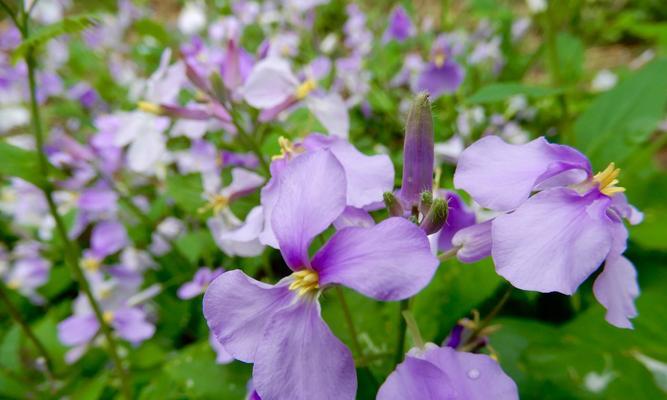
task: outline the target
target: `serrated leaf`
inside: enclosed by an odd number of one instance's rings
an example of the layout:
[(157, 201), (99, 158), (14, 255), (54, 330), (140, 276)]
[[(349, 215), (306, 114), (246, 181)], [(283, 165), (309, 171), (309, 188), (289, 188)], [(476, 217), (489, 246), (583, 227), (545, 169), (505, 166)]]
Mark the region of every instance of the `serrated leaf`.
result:
[(538, 98), (556, 95), (562, 93), (561, 89), (550, 88), (546, 87), (525, 85), (517, 82), (509, 82), (505, 83), (496, 83), (488, 85), (480, 89), (465, 101), (470, 104), (478, 104), (498, 102), (506, 100), (515, 95), (523, 95), (532, 98)]
[(95, 25), (99, 22), (99, 17), (94, 14), (85, 14), (67, 17), (60, 21), (46, 26), (37, 31), (32, 34), (15, 49), (12, 54), (12, 62), (16, 62), (19, 59), (24, 57), (30, 49), (35, 49), (45, 44), (49, 41), (59, 36), (66, 34), (75, 34)]

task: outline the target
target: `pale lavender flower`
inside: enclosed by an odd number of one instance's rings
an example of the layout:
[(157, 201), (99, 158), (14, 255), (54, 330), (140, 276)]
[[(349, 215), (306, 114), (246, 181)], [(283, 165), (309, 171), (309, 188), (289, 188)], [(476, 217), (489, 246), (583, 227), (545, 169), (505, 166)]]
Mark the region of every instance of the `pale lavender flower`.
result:
[(414, 349), (410, 351), (405, 359), (387, 379), (381, 387), (377, 396), (377, 400), (403, 400), (408, 399), (441, 400), (451, 399), (484, 400), (490, 399), (501, 400), (519, 399), (517, 385), (506, 375), (495, 360), (484, 354), (476, 354), (457, 351), (450, 347), (438, 347), (430, 342), (422, 349)]
[(221, 268), (213, 270), (207, 267), (204, 267), (197, 270), (191, 281), (189, 281), (180, 286), (177, 292), (178, 297), (184, 300), (191, 299), (205, 292), (211, 282), (225, 271)]
[(314, 75), (319, 71), (313, 70), (306, 71), (304, 79), (300, 79), (294, 75), (289, 64), (286, 60), (274, 57), (270, 57), (261, 61), (255, 65), (242, 90), (245, 100), (252, 106), (263, 110), (260, 116), (260, 121), (267, 121), (272, 119), (282, 112), (303, 102), (329, 132), (333, 135), (347, 137), (349, 128), (349, 117), (347, 107), (340, 95), (316, 90), (320, 76)]
[(332, 285), (345, 285), (366, 295), (383, 301), (404, 299), (415, 294), (429, 282), (439, 262), (431, 253), (426, 236), (417, 226), (402, 218), (391, 218), (370, 228), (349, 227), (337, 231), (311, 259), (308, 249), (313, 239), (328, 227), (343, 211), (347, 203), (345, 170), (330, 150), (319, 150), (302, 155), (288, 164), (281, 174), (278, 199), (272, 218), (272, 225), (284, 259), (294, 273), (273, 286), (249, 278), (239, 270), (228, 271), (211, 283), (204, 297), (204, 314), (211, 329), (226, 350), (238, 360), (254, 363), (253, 383), (260, 397), (268, 399), (275, 398), (301, 399), (320, 398), (354, 399), (356, 392), (356, 375), (350, 351), (335, 337), (321, 318), (318, 298), (321, 291)]
[(593, 175), (590, 163), (583, 154), (570, 147), (549, 143), (542, 137), (522, 145), (512, 145), (495, 136), (488, 136), (467, 148), (461, 156), (454, 178), (456, 187), (466, 190), (479, 204), (492, 210), (506, 212), (490, 221), (492, 254), (497, 272), (517, 287), (526, 290), (572, 294), (580, 284), (604, 263), (604, 269), (594, 282), (594, 292), (597, 298), (607, 309), (607, 321), (616, 326), (628, 328), (633, 327), (629, 319), (637, 315), (633, 300), (639, 295), (634, 266), (623, 256), (628, 234), (622, 219), (627, 219), (632, 225), (641, 222), (643, 216), (628, 203), (622, 188), (617, 186), (619, 171), (612, 162), (603, 172)]

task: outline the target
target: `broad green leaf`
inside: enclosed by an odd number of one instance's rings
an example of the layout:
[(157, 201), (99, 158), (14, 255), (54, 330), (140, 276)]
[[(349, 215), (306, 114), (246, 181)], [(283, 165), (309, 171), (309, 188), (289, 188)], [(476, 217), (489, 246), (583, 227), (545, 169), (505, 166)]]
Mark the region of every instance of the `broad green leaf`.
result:
[(223, 365), (215, 364), (215, 356), (207, 339), (203, 341), (192, 345), (184, 349), (173, 359), (165, 364), (164, 371), (171, 379), (172, 387), (176, 387), (189, 398), (213, 398), (235, 400), (243, 400), (246, 395), (246, 384), (250, 376), (250, 366), (239, 362)]
[(40, 172), (37, 160), (36, 152), (23, 149), (4, 142), (0, 140), (0, 175), (18, 177), (35, 185), (40, 187), (44, 185), (44, 178)]
[(586, 153), (592, 161), (596, 169), (604, 168), (610, 161), (621, 163), (646, 140), (663, 117), (667, 103), (667, 59), (660, 59), (653, 62), (620, 83), (614, 88), (595, 99), (592, 104), (575, 122), (574, 129), (577, 147)]
[(202, 197), (203, 191), (203, 187), (200, 176), (199, 174), (182, 175), (170, 174), (167, 178), (167, 185), (166, 192), (174, 200), (176, 204), (184, 210), (194, 215), (196, 215), (199, 209), (205, 203)]
[(502, 280), (496, 273), (490, 258), (478, 263), (465, 265), (455, 261), (451, 261), (442, 264), (428, 287), (416, 296), (412, 307), (413, 313), (421, 329), (424, 340), (429, 341), (441, 341), (460, 318), (470, 315), (471, 310), (477, 307), (495, 292)]
[(107, 372), (103, 371), (98, 375), (91, 379), (87, 379), (81, 382), (77, 388), (72, 393), (70, 398), (74, 400), (96, 400), (100, 398), (104, 389), (109, 381), (109, 376)]
[(506, 83), (493, 83), (481, 88), (474, 94), (465, 101), (470, 104), (477, 104), (499, 102), (506, 100), (515, 95), (523, 95), (532, 98), (537, 98), (551, 96), (562, 93), (562, 90), (553, 88), (526, 85), (516, 82), (508, 82)]
[(26, 55), (29, 50), (36, 48), (59, 36), (66, 34), (74, 34), (82, 31), (97, 24), (100, 18), (93, 14), (85, 14), (66, 17), (60, 21), (46, 26), (33, 33), (16, 48), (12, 54), (12, 61), (15, 62)]
[[(576, 399), (593, 399), (664, 398), (667, 394), (662, 390), (663, 376), (659, 366), (667, 363), (667, 345), (660, 339), (664, 332), (667, 313), (664, 307), (667, 297), (664, 287), (667, 272), (657, 264), (640, 270), (643, 291), (637, 302), (639, 317), (634, 320), (635, 330), (614, 328), (604, 320), (604, 309), (595, 303), (569, 323), (558, 327), (539, 322), (508, 318), (496, 320), (503, 328), (491, 337), (491, 344), (499, 353), (502, 367), (518, 384), (523, 398)], [(649, 358), (652, 363), (649, 369), (645, 364)]]
[(192, 264), (196, 263), (203, 254), (210, 251), (215, 248), (215, 244), (208, 230), (197, 230), (199, 231), (188, 232), (187, 234), (183, 235), (177, 239), (176, 244), (178, 248), (188, 259)]
[(19, 370), (21, 367), (20, 355), (21, 337), (20, 325), (14, 324), (5, 333), (2, 337), (0, 345), (0, 366), (4, 369), (15, 371)]
[(561, 79), (563, 82), (572, 83), (576, 82), (580, 77), (583, 71), (584, 53), (584, 46), (580, 39), (567, 33), (560, 33), (556, 39), (556, 47), (557, 47)]

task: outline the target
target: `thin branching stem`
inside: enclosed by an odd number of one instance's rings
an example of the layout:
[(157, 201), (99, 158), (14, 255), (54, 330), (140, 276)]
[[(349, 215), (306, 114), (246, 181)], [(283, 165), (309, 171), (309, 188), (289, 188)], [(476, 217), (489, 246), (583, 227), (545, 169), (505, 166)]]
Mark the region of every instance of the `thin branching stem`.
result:
[(0, 280), (0, 299), (11, 317), (21, 328), (28, 339), (32, 342), (40, 356), (44, 361), (44, 372), (48, 380), (52, 384), (54, 380), (53, 365), (50, 355), (41, 341), (35, 334), (29, 324), (24, 320), (19, 311), (13, 304), (6, 291), (4, 283)]
[[(26, 51), (25, 60), (27, 65), (30, 94), (30, 105), (33, 133), (35, 138), (38, 166), (42, 177), (44, 181), (40, 188), (44, 193), (50, 213), (54, 219), (56, 226), (56, 230), (64, 248), (64, 254), (66, 262), (69, 266), (81, 290), (87, 299), (101, 328), (102, 333), (106, 340), (109, 354), (113, 361), (121, 382), (121, 390), (124, 397), (128, 400), (132, 398), (129, 377), (123, 366), (118, 351), (118, 345), (108, 324), (104, 319), (102, 310), (94, 296), (79, 263), (78, 250), (68, 237), (67, 230), (53, 197), (53, 187), (48, 178), (49, 172), (49, 164), (43, 151), (44, 145), (44, 139), (36, 93), (37, 89), (35, 76), (36, 64), (33, 48)], [(28, 14), (24, 12), (21, 32), (24, 40), (28, 40), (29, 34)]]

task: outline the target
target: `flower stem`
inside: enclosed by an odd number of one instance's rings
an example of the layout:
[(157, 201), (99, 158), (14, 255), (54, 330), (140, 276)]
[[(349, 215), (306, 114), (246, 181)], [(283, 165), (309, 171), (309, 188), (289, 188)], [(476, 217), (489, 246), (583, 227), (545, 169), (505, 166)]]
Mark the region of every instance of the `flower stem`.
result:
[[(82, 291), (86, 297), (100, 325), (103, 334), (107, 342), (109, 353), (116, 367), (121, 383), (121, 390), (124, 397), (128, 400), (132, 398), (129, 378), (123, 366), (117, 350), (117, 344), (112, 334), (111, 329), (104, 319), (102, 311), (89, 286), (84, 274), (79, 265), (79, 258), (77, 249), (69, 239), (66, 227), (54, 201), (52, 184), (48, 179), (49, 165), (43, 150), (44, 142), (41, 118), (37, 102), (35, 73), (36, 65), (33, 49), (29, 49), (25, 56), (27, 67), (30, 92), (30, 105), (32, 122), (39, 168), (44, 181), (40, 188), (44, 194), (51, 214), (55, 221), (57, 232), (63, 244), (65, 260), (71, 269)], [(20, 28), (24, 40), (29, 39), (28, 13), (23, 12), (23, 24)]]
[(494, 307), (475, 328), (474, 330), (461, 348), (463, 351), (467, 351), (471, 350), (471, 346), (475, 346), (475, 343), (480, 334), (491, 322), (503, 308), (509, 299), (513, 288), (511, 285), (505, 292), (501, 298), (498, 302)]
[(346, 321), (351, 338), (355, 353), (357, 353), (358, 358), (361, 364), (365, 363), (364, 362), (364, 357), (362, 349), (360, 344), (358, 340), (358, 336), (351, 314), (350, 310), (345, 299), (343, 291), (340, 286), (336, 286), (335, 291), (337, 295), (339, 301)]
[(268, 176), (270, 175), (270, 168), (268, 163), (255, 139), (249, 135), (241, 125), (237, 118), (237, 113), (232, 111), (232, 121), (237, 131), (237, 136), (246, 148), (254, 153), (258, 159), (261, 167), (264, 173)]
[(407, 328), (409, 330), (415, 345), (420, 348), (424, 348), (425, 343), (422, 336), (417, 323), (415, 319), (410, 310), (406, 310), (402, 312), (403, 317), (406, 322)]
[(6, 292), (4, 283), (0, 280), (0, 300), (4, 303), (5, 307), (10, 315), (14, 320), (20, 326), (24, 333), (33, 344), (45, 363), (45, 369), (44, 371), (47, 378), (51, 383), (54, 379), (54, 375), (52, 370), (53, 364), (49, 355), (45, 347), (35, 334), (30, 326), (22, 317), (18, 309), (14, 306)]
[(400, 302), (399, 312), (398, 335), (395, 354), (394, 359), (396, 365), (400, 363), (403, 359), (404, 355), (404, 341), (405, 343), (407, 325), (405, 320), (403, 316), (405, 312), (409, 312), (409, 299), (405, 299)]

